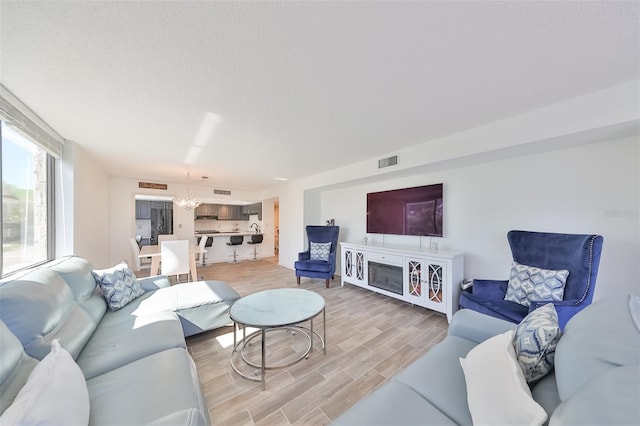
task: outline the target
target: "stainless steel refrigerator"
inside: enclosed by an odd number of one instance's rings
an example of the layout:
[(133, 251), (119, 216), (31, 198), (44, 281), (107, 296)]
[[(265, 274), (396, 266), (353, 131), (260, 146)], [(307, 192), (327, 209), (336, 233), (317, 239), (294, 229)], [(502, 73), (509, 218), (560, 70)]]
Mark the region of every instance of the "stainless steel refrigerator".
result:
[[(173, 210), (172, 203), (157, 203), (165, 205), (161, 208), (155, 208), (152, 204), (151, 213), (151, 244), (158, 244), (158, 235), (173, 234)], [(171, 208), (167, 206), (171, 204)]]

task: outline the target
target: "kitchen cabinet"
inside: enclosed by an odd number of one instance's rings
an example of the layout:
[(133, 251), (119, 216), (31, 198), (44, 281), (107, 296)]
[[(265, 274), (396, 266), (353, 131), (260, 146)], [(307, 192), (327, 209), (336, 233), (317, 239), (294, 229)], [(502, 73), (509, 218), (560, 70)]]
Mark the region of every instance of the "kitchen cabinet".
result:
[(231, 220), (231, 207), (233, 206), (227, 205), (217, 205), (217, 210), (218, 210), (217, 214), (219, 220)]
[(150, 219), (151, 217), (151, 201), (145, 200), (137, 200), (135, 201), (136, 207), (136, 219)]
[(231, 219), (234, 220), (243, 220), (241, 216), (241, 206), (237, 205), (232, 205), (231, 207), (230, 205), (231, 213)]
[(195, 218), (212, 218), (218, 216), (218, 204), (213, 204), (206, 203), (202, 204), (195, 209)]
[(195, 209), (195, 218), (198, 219), (216, 218), (219, 220), (248, 220), (250, 216), (243, 214), (243, 206), (237, 205), (215, 204), (203, 204)]
[(262, 203), (253, 203), (255, 204), (246, 205), (242, 207), (242, 215), (244, 220), (249, 220), (249, 216), (252, 215), (258, 215), (258, 219), (262, 221)]

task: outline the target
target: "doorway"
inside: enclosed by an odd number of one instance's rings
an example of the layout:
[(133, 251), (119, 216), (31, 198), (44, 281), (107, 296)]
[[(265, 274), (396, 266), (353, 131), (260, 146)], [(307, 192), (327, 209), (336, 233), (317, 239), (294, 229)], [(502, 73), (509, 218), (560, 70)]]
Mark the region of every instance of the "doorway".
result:
[(150, 196), (142, 195), (135, 195), (135, 206), (136, 238), (140, 246), (149, 245), (158, 245), (158, 235), (166, 235), (173, 234), (173, 201), (171, 197)]

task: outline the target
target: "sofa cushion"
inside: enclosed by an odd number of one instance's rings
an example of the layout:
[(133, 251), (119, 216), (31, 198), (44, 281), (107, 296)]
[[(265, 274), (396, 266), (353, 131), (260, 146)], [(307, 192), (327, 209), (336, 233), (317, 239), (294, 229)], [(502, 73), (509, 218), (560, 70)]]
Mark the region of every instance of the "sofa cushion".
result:
[(108, 316), (116, 316), (119, 320), (106, 321), (98, 327), (78, 357), (77, 362), (87, 379), (91, 378), (157, 352), (173, 348), (187, 348), (181, 325), (175, 313), (171, 312), (160, 312), (139, 317), (128, 315), (118, 315), (121, 311), (109, 312)]
[(297, 261), (293, 264), (296, 270), (301, 270), (315, 272), (323, 273), (327, 273), (331, 272), (332, 265), (329, 262), (320, 260), (307, 260), (303, 261)]
[(45, 267), (32, 270), (25, 274), (4, 282), (0, 286), (0, 318), (7, 326), (20, 340), (26, 352), (37, 359), (42, 359), (49, 353), (51, 341), (58, 338), (62, 346), (70, 352), (75, 359), (97, 326), (94, 319), (76, 303), (73, 293), (60, 274)]
[(451, 335), (432, 348), (423, 356), (410, 365), (403, 371), (396, 375), (395, 380), (406, 385), (415, 391), (425, 400), (444, 413), (458, 424), (471, 424), (472, 420), (467, 403), (464, 374), (459, 362), (459, 358), (466, 356), (471, 349), (476, 346), (475, 342)]
[(514, 332), (511, 330), (505, 333), (495, 336), (481, 343), (471, 350), (466, 357), (459, 360), (463, 368), (466, 385), (468, 406), (473, 420), (473, 424), (482, 425), (542, 425), (547, 418), (546, 413), (542, 407), (534, 401), (524, 376), (517, 361), (512, 342)]
[(638, 404), (640, 400), (640, 365), (636, 364), (613, 368), (594, 378), (575, 392), (572, 396), (557, 407), (550, 420), (550, 426), (563, 425), (640, 425), (640, 408)]
[(85, 379), (80, 369), (66, 350), (62, 348), (56, 338), (51, 344), (51, 351), (31, 372), (25, 385), (20, 391), (13, 402), (0, 417), (0, 424), (13, 425), (37, 425), (41, 424), (58, 425), (77, 425), (88, 424), (89, 418), (89, 399)]
[(456, 425), (456, 423), (409, 386), (400, 382), (392, 380), (359, 401), (334, 421), (331, 425), (358, 426), (369, 426), (373, 425), (390, 426), (425, 424), (442, 425)]
[(101, 270), (95, 270), (92, 272), (97, 283), (110, 309), (115, 311), (125, 306), (130, 302), (145, 293), (134, 273), (125, 262), (123, 262), (113, 267)]
[(460, 293), (460, 300), (459, 302), (461, 307), (471, 309), (481, 313), (499, 318), (510, 322), (519, 323), (529, 312), (527, 307), (517, 303), (500, 299), (493, 299), (484, 297), (464, 291)]
[(489, 338), (494, 336), (516, 328), (516, 324), (492, 316), (486, 315), (470, 309), (463, 309), (456, 312), (453, 316), (449, 325), (448, 334), (466, 339), (476, 343), (480, 343)]
[(634, 323), (631, 312), (639, 308), (634, 304), (638, 296), (632, 296), (627, 297), (606, 299), (588, 306), (568, 322), (556, 349), (555, 360), (557, 384), (560, 398), (563, 402), (592, 380), (614, 368), (626, 365), (637, 365), (640, 359), (640, 332)]
[(2, 413), (13, 401), (26, 382), (30, 374), (37, 364), (36, 360), (25, 353), (21, 343), (18, 338), (14, 335), (2, 321), (0, 321), (0, 349), (1, 353), (0, 360), (0, 413)]
[(524, 306), (529, 306), (532, 301), (559, 301), (563, 300), (565, 283), (569, 274), (569, 270), (549, 270), (526, 265), (522, 265), (514, 261), (512, 265), (510, 276), (504, 300), (518, 303)]
[(154, 422), (162, 423), (168, 419), (176, 421), (176, 415), (184, 424), (195, 425), (206, 425), (210, 423), (207, 405), (203, 399), (195, 366), (187, 351), (181, 348), (175, 348), (151, 355), (106, 373), (87, 380), (87, 384), (91, 403), (90, 424), (113, 425), (142, 425)]
[(232, 323), (229, 314), (229, 308), (240, 296), (236, 291), (223, 281), (197, 281), (188, 285), (174, 286), (177, 303), (175, 311), (182, 324), (183, 332), (186, 337), (206, 331), (228, 325)]
[(533, 311), (522, 320), (515, 331), (513, 342), (516, 353), (517, 359), (524, 373), (527, 382), (532, 382), (540, 379), (552, 370), (554, 362), (554, 357), (556, 348), (561, 335), (557, 314), (553, 304), (549, 303)]
[(178, 285), (147, 292), (117, 312), (106, 312), (101, 325), (119, 321), (124, 316), (130, 315), (136, 317), (140, 317), (161, 312), (176, 312), (182, 324), (184, 335), (188, 336), (223, 326), (231, 323), (228, 313), (229, 308), (233, 302), (239, 298), (239, 294), (223, 281), (201, 281)]
[(107, 309), (107, 305), (104, 298), (100, 292), (94, 277), (92, 273), (93, 267), (91, 263), (85, 259), (78, 256), (66, 256), (54, 260), (46, 264), (45, 266), (61, 275), (72, 291), (76, 301), (93, 319), (96, 325), (100, 321)]
[(535, 401), (543, 407), (549, 418), (561, 402), (559, 396), (554, 372), (553, 370), (538, 381), (530, 385), (532, 395)]

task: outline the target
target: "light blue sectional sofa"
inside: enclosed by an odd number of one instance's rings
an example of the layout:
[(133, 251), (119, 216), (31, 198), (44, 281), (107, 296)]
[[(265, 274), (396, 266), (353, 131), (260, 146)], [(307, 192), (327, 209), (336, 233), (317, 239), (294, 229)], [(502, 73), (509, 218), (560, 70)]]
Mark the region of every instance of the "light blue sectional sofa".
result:
[(51, 350), (52, 341), (56, 339), (75, 361), (84, 375), (88, 391), (90, 408), (89, 424), (133, 425), (160, 424), (183, 425), (211, 425), (207, 406), (202, 394), (195, 365), (187, 350), (184, 337), (231, 323), (228, 308), (240, 296), (222, 281), (206, 281), (170, 286), (167, 277), (157, 276), (138, 280), (146, 292), (119, 310), (111, 311), (97, 288), (90, 263), (79, 257), (72, 256), (58, 259), (0, 283), (0, 415), (11, 405), (33, 369)]
[[(629, 297), (598, 301), (577, 314), (567, 323), (555, 352), (555, 369), (531, 387), (531, 396), (546, 411), (549, 425), (640, 425), (640, 296)], [(467, 402), (465, 375), (459, 361), (481, 342), (515, 328), (516, 324), (463, 308), (454, 315), (446, 338), (405, 370), (356, 404), (335, 421), (333, 425), (472, 425), (472, 418)], [(492, 397), (487, 386), (487, 397)]]

